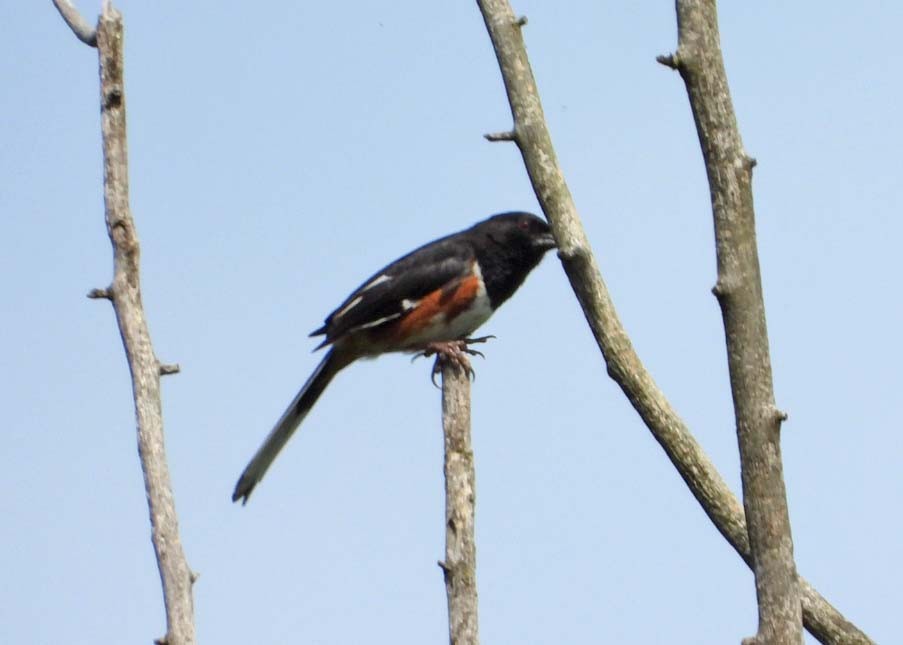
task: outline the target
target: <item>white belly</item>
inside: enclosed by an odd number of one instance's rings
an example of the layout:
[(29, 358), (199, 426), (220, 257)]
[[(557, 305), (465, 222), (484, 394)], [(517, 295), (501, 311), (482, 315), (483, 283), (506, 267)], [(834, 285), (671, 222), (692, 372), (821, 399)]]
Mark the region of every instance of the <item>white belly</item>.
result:
[(468, 337), (479, 327), (489, 319), (493, 312), (485, 287), (481, 284), (473, 303), (468, 309), (455, 317), (450, 321), (445, 321), (445, 314), (438, 314), (419, 332), (411, 338), (407, 345), (412, 348), (418, 348), (429, 343), (455, 340)]

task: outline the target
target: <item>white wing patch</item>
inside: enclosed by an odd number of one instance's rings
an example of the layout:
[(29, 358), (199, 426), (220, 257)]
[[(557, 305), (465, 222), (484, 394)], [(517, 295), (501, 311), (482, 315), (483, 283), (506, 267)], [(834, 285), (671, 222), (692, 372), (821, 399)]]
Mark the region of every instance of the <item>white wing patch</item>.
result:
[[(474, 261), (473, 270), (479, 280), (479, 285), (473, 302), (466, 310), (461, 312), (451, 320), (447, 320), (444, 313), (437, 313), (426, 325), (410, 338), (406, 339), (405, 347), (410, 349), (419, 347), (431, 342), (454, 340), (468, 336), (487, 320), (493, 312), (478, 263)], [(400, 302), (401, 310), (371, 321), (365, 322), (350, 329), (345, 333), (353, 333), (379, 326), (402, 317), (420, 305), (421, 300), (406, 298)], [(390, 275), (382, 274), (362, 287), (358, 296), (333, 315), (336, 321), (363, 301), (363, 292), (393, 279)]]
[[(376, 286), (392, 279), (389, 275), (382, 274), (365, 285), (360, 290), (360, 294), (340, 310), (334, 314), (334, 320), (340, 319), (363, 300), (363, 292)], [(398, 314), (362, 325), (354, 329), (361, 329), (375, 326), (399, 316)]]
[(361, 288), (361, 292), (365, 291), (385, 282), (392, 280), (391, 276), (383, 274), (374, 279), (367, 284)]
[(356, 306), (361, 302), (363, 297), (359, 295), (334, 315), (334, 319), (338, 319), (345, 315), (349, 311)]
[(352, 328), (349, 331), (349, 333), (358, 331), (378, 326), (382, 324), (401, 317), (402, 313), (395, 313), (388, 316), (383, 317), (376, 320), (365, 323)]

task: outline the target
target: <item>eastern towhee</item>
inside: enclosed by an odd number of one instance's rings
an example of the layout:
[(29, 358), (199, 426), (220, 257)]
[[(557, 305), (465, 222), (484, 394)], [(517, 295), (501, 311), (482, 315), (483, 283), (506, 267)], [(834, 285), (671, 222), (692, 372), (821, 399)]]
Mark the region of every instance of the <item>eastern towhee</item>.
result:
[(547, 223), (536, 216), (525, 212), (510, 212), (493, 216), (467, 229), (426, 244), (376, 272), (350, 295), (311, 336), (326, 336), (317, 349), (331, 345), (328, 352), (275, 425), (238, 480), (231, 500), (245, 503), (275, 458), (333, 378), (340, 370), (362, 357), (372, 357), (388, 352), (423, 351), (448, 342), (466, 340), (504, 302), (514, 293), (548, 250), (557, 246)]

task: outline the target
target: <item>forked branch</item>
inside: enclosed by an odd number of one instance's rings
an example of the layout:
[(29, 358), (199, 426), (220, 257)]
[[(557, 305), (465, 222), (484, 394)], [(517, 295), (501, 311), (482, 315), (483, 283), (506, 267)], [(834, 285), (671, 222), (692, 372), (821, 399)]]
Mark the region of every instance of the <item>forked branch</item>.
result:
[[(521, 25), (507, 0), (478, 0), (500, 67), (514, 121), (515, 138), (539, 202), (549, 220), (559, 245), (559, 257), (606, 363), (609, 374), (616, 381), (716, 527), (750, 567), (752, 562), (743, 508), (639, 359), (618, 317), (592, 252), (555, 154), (546, 125), (537, 88), (525, 49)], [(823, 643), (865, 644), (873, 642), (846, 619), (807, 583), (801, 580), (803, 615), (806, 628)]]
[(73, 4), (68, 0), (52, 0), (54, 5), (57, 9), (64, 20), (79, 40), (92, 47), (97, 47), (97, 37), (96, 30), (85, 21)]

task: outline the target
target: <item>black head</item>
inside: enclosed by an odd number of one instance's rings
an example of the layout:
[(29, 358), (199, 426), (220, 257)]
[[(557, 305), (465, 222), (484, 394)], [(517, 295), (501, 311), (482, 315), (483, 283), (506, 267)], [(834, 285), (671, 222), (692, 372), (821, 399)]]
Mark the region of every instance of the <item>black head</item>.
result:
[(557, 247), (548, 224), (542, 219), (528, 212), (507, 212), (495, 215), (477, 224), (472, 228), (472, 232), (493, 242), (506, 247), (519, 250), (531, 256), (536, 256), (538, 262), (547, 250)]
[(496, 307), (509, 298), (541, 260), (545, 253), (557, 246), (548, 224), (542, 219), (527, 212), (509, 212), (496, 215), (473, 226), (469, 232), (474, 239), (474, 246), (490, 298)]

